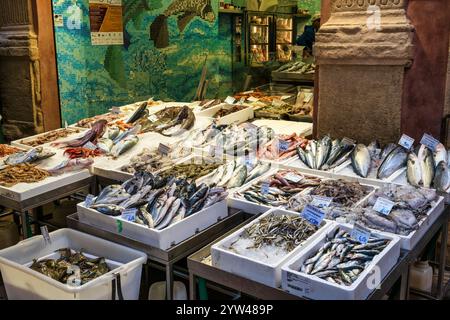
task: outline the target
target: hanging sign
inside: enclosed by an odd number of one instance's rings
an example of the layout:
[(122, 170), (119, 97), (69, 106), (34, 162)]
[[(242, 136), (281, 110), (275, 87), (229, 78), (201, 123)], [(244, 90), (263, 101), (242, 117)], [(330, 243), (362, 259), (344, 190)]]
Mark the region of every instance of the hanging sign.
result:
[(89, 13), (90, 23), (91, 41), (92, 45), (121, 45), (124, 43), (123, 34), (123, 17), (122, 13), (123, 9), (122, 4), (122, 0), (89, 0)]

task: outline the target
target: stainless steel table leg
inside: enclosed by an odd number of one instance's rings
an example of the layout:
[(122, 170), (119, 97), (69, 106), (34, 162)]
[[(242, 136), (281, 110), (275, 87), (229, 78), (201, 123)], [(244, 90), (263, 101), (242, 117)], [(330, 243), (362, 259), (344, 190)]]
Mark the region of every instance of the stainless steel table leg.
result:
[(97, 176), (93, 176), (90, 183), (90, 193), (94, 195), (98, 195), (99, 189), (98, 181)]
[(442, 299), (443, 295), (443, 280), (445, 271), (446, 261), (447, 242), (448, 238), (448, 221), (447, 221), (443, 224), (442, 228), (441, 239), (440, 249), (439, 260), (439, 269), (436, 294), (437, 299)]
[(20, 212), (21, 218), (22, 231), (23, 237), (24, 239), (28, 238), (28, 222), (27, 215), (28, 215), (26, 210)]
[(193, 273), (189, 273), (189, 300), (196, 300), (196, 282), (197, 278), (196, 277)]
[(402, 273), (400, 285), (400, 289), (399, 300), (409, 300), (409, 265), (403, 273)]
[(170, 263), (166, 265), (166, 299), (168, 300), (172, 300), (173, 298), (173, 289), (174, 285), (173, 274), (173, 267), (171, 263)]

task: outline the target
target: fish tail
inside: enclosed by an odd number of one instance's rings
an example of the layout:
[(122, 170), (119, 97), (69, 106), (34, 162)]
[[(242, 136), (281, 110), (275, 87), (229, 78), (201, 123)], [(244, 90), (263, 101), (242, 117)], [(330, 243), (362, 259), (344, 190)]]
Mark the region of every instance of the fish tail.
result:
[(164, 48), (168, 46), (169, 44), (169, 38), (167, 20), (167, 16), (163, 15), (160, 15), (156, 17), (156, 18), (150, 26), (150, 39), (153, 40), (154, 44), (156, 48)]

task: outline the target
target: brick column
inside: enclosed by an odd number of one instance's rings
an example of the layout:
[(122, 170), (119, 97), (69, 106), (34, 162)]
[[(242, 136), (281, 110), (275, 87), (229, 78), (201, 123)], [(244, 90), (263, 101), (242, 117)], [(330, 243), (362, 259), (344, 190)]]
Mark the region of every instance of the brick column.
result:
[(0, 82), (0, 103), (3, 120), (3, 132), (6, 139), (11, 140), (38, 133), (43, 131), (43, 117), (41, 107), (41, 87), (40, 78), (39, 55), (33, 17), (33, 12), (31, 0), (1, 0), (0, 5), (0, 73), (2, 78)]

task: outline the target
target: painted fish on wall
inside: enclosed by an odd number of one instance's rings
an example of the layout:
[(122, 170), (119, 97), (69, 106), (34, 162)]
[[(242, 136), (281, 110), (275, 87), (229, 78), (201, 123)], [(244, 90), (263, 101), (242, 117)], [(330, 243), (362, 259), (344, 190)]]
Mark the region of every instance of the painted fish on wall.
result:
[(177, 16), (177, 22), (179, 31), (182, 32), (192, 19), (197, 16), (208, 22), (215, 22), (215, 16), (211, 4), (211, 0), (174, 0), (162, 14), (156, 17), (156, 18), (150, 26), (150, 39), (153, 40), (156, 48), (166, 48), (169, 44), (169, 36), (168, 31), (167, 18), (171, 16)]

